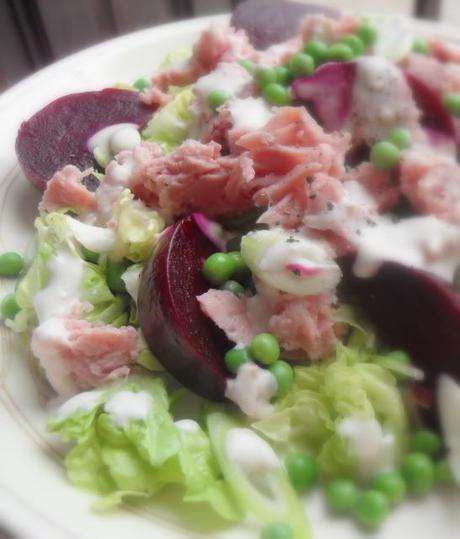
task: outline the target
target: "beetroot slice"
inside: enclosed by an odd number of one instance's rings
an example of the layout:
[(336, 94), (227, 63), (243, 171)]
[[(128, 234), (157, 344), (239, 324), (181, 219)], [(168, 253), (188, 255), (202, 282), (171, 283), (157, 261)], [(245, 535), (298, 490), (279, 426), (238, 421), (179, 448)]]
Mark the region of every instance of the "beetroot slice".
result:
[(320, 67), (313, 75), (295, 80), (292, 85), (294, 97), (312, 106), (317, 119), (326, 130), (332, 131), (341, 129), (345, 124), (351, 114), (354, 84), (356, 76), (356, 63), (352, 62), (341, 63), (331, 62)]
[(235, 28), (245, 30), (251, 43), (256, 49), (263, 50), (272, 45), (280, 43), (295, 36), (299, 29), (299, 23), (304, 16), (315, 14), (323, 14), (331, 18), (338, 18), (341, 14), (337, 10), (319, 5), (294, 2), (283, 0), (248, 0), (239, 4), (235, 9), (232, 16), (231, 23)]
[(167, 229), (161, 237), (154, 253), (142, 272), (139, 299), (140, 324), (149, 347), (168, 372), (172, 375), (183, 385), (198, 394), (212, 400), (220, 400), (224, 398), (227, 374), (223, 359), (224, 351), (231, 347), (224, 334), (201, 311), (197, 297), (209, 289), (209, 285), (202, 276), (202, 268), (204, 260), (217, 249), (200, 230), (193, 216), (188, 216)]
[(431, 129), (439, 133), (443, 133), (452, 139), (455, 137), (455, 127), (451, 116), (444, 106), (441, 99), (440, 95), (434, 91), (421, 80), (409, 72), (405, 70), (405, 76), (412, 91), (413, 96), (417, 105), (420, 109), (422, 113), (421, 122), (423, 126)]
[(57, 99), (39, 111), (27, 121), (23, 122), (19, 130), (16, 142), (16, 151), (20, 166), (28, 179), (40, 189), (44, 189), (47, 182), (57, 170), (68, 164), (72, 164), (83, 170), (96, 165), (92, 155), (87, 146), (89, 138), (104, 127), (119, 123), (133, 123), (142, 126), (148, 121), (156, 107), (146, 105), (140, 101), (138, 92), (110, 88), (99, 91), (71, 94)]
[(355, 296), (360, 307), (362, 307), (385, 344), (391, 347), (404, 349), (410, 354), (415, 364), (425, 372), (426, 378), (425, 383), (432, 387), (440, 373), (447, 373), (460, 380), (460, 298), (450, 286), (429, 273), (389, 262), (385, 263), (373, 277), (365, 279), (355, 277), (352, 272), (352, 262), (348, 259), (342, 261), (341, 266), (344, 273), (344, 284), (346, 292)]

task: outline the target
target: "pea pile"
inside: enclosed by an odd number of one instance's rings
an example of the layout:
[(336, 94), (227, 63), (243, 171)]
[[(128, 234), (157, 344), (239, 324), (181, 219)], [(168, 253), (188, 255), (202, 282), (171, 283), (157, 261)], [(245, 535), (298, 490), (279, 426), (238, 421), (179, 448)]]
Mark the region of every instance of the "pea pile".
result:
[(389, 134), (386, 140), (375, 143), (371, 149), (370, 158), (371, 161), (374, 166), (379, 169), (384, 170), (395, 168), (399, 164), (401, 151), (410, 147), (412, 143), (412, 140), (410, 131), (404, 128), (394, 128)]
[[(280, 358), (280, 346), (276, 337), (268, 333), (257, 334), (248, 346), (237, 346), (227, 351), (224, 357), (225, 364), (230, 372), (236, 373), (243, 364), (251, 362), (256, 362), (271, 372), (277, 383), (277, 397), (282, 396), (287, 393), (293, 383), (294, 375), (292, 367), (285, 361)], [(219, 286), (221, 290), (225, 290), (239, 296), (246, 293), (242, 283), (246, 283), (251, 273), (243, 260), (239, 251), (231, 251), (226, 253), (222, 252), (213, 253), (205, 260), (202, 270), (204, 276), (211, 285)]]
[[(20, 274), (24, 267), (24, 260), (22, 256), (15, 252), (6, 252), (0, 255), (0, 276), (5, 277), (15, 277)], [(0, 303), (0, 314), (2, 319), (13, 319), (20, 310), (19, 306), (17, 303), (15, 294), (12, 293), (5, 296)]]

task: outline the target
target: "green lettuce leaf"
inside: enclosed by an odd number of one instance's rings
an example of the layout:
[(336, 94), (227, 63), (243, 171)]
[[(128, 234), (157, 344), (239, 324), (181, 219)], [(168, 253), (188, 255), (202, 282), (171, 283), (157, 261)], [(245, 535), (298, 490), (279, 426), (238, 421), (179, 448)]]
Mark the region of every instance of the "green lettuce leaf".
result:
[(315, 455), (322, 473), (327, 477), (344, 475), (358, 478), (358, 463), (355, 455), (351, 453), (345, 440), (337, 433), (336, 428), (344, 418), (354, 417), (376, 419), (381, 426), (384, 432), (392, 433), (395, 438), (398, 458), (406, 448), (408, 431), (407, 418), (401, 394), (391, 373), (373, 361), (377, 356), (365, 348), (353, 348), (339, 345), (335, 357), (323, 363), (295, 369), (295, 381), (292, 390), (282, 399), (277, 402), (273, 414), (253, 424), (254, 428), (263, 434), (283, 451), (292, 450), (306, 451)]
[(192, 49), (188, 47), (178, 47), (166, 55), (158, 67), (159, 71), (163, 71), (172, 67), (176, 64), (181, 63), (189, 59), (192, 55)]
[(146, 207), (140, 200), (134, 200), (134, 196), (128, 188), (121, 193), (116, 206), (117, 222), (116, 237), (116, 241), (114, 249), (110, 254), (110, 258), (119, 259), (126, 258), (135, 263), (143, 262), (148, 259), (151, 254), (158, 235), (164, 227), (164, 221), (158, 212)]
[[(241, 517), (226, 483), (222, 480), (219, 467), (213, 455), (208, 435), (196, 423), (196, 429), (186, 430), (175, 423), (169, 410), (170, 402), (164, 384), (160, 379), (131, 375), (127, 380), (76, 396), (65, 404), (48, 422), (48, 431), (60, 434), (64, 440), (72, 440), (76, 444), (67, 455), (65, 462), (70, 481), (80, 488), (99, 495), (103, 498), (97, 504), (97, 508), (106, 508), (119, 503), (126, 497), (138, 496), (145, 497), (153, 495), (166, 485), (175, 484), (182, 488), (184, 503), (206, 503), (225, 519), (235, 520)], [(148, 410), (140, 418), (120, 421), (119, 417), (113, 415), (114, 400), (127, 393), (147, 393)]]
[(161, 146), (165, 152), (169, 152), (175, 147), (179, 145), (188, 137), (193, 121), (193, 116), (190, 109), (194, 96), (191, 86), (183, 89), (175, 95), (171, 101), (157, 111), (150, 120), (142, 133), (143, 137), (148, 141), (155, 142)]

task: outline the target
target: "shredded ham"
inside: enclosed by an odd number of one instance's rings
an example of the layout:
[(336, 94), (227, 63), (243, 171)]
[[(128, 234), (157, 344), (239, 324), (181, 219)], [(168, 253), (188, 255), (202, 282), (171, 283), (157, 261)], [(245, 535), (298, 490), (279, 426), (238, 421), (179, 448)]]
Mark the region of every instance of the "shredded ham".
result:
[(456, 63), (444, 63), (433, 57), (419, 54), (410, 54), (404, 61), (404, 69), (409, 73), (421, 81), (434, 91), (442, 94), (450, 92), (460, 92), (460, 65)]
[(454, 42), (439, 38), (435, 36), (427, 39), (431, 55), (438, 60), (445, 62), (460, 64), (460, 46)]
[(148, 105), (156, 105), (160, 107), (168, 103), (172, 99), (171, 95), (167, 94), (158, 88), (156, 87), (149, 87), (144, 91), (140, 93), (140, 100), (144, 103)]
[(31, 341), (31, 349), (33, 353), (39, 360), (46, 372), (47, 378), (57, 393), (67, 395), (72, 392), (72, 388), (79, 389), (85, 389), (97, 386), (112, 379), (127, 375), (130, 367), (136, 360), (138, 353), (138, 336), (136, 330), (132, 327), (124, 327), (118, 328), (100, 323), (92, 323), (74, 318), (55, 318), (48, 319), (34, 330)]
[(39, 211), (51, 211), (62, 208), (70, 208), (80, 211), (90, 211), (96, 209), (96, 201), (95, 194), (87, 189), (82, 182), (85, 177), (90, 174), (90, 171), (81, 172), (78, 168), (73, 165), (68, 165), (55, 173), (51, 179), (47, 182), (46, 188), (39, 206)]
[(460, 166), (453, 160), (437, 154), (414, 150), (404, 152), (401, 161), (401, 190), (416, 210), (423, 214), (433, 215), (441, 219), (454, 224), (460, 224)]

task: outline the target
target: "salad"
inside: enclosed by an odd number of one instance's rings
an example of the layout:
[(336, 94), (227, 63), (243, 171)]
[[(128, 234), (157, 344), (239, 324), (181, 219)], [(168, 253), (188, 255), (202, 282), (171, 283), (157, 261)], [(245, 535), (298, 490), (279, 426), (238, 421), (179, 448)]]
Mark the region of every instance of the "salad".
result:
[(175, 486), (183, 501), (236, 524), (251, 519), (260, 525), (260, 539), (308, 539), (314, 536), (302, 496), (314, 488), (322, 488), (329, 509), (373, 531), (409, 496), (427, 496), (435, 488), (453, 488), (460, 483), (460, 433), (454, 410), (460, 406), (459, 366), (460, 166), (457, 160), (460, 110), (460, 47), (434, 36), (418, 34), (408, 20), (389, 17), (358, 17), (311, 9), (299, 23), (299, 4), (269, 2), (285, 23), (263, 36), (264, 21), (249, 18), (260, 1), (242, 3), (229, 25), (212, 25), (202, 32), (193, 48), (173, 50), (150, 78), (56, 99), (21, 125), (15, 147), (24, 175), (43, 192), (36, 221), (37, 247), (32, 261), (15, 252), (0, 253), (0, 275), (19, 278), (14, 293), (1, 300), (3, 323), (22, 336), (50, 389), (49, 431), (70, 444), (64, 461), (71, 484), (95, 495), (94, 509), (105, 510), (133, 498), (155, 500), (166, 486)]

